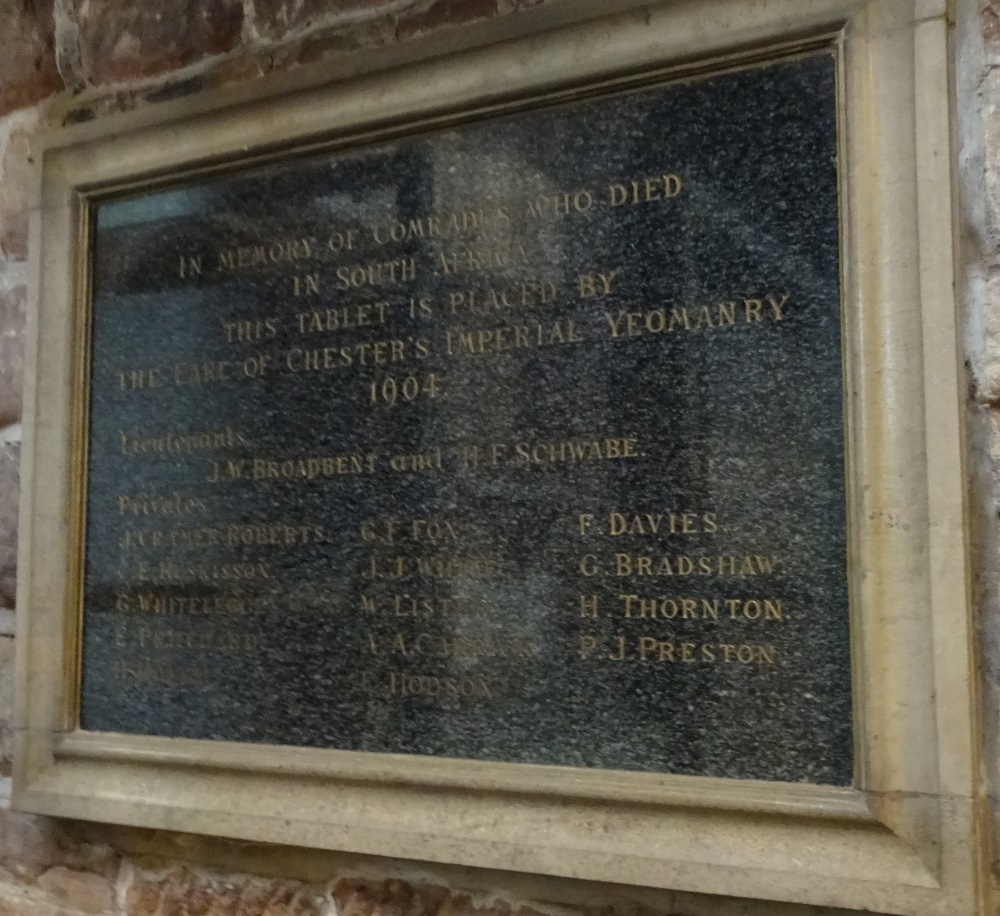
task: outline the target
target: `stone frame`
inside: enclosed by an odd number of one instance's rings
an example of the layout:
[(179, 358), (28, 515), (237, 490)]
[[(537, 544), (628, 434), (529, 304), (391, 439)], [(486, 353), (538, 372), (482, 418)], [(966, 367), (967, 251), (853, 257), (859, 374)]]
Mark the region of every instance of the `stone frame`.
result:
[[(35, 150), (36, 184), (30, 206), (31, 264), (23, 453), (14, 803), (19, 809), (58, 816), (492, 869), (917, 916), (972, 916), (985, 906), (984, 810), (977, 783), (978, 725), (967, 559), (962, 417), (963, 381), (957, 333), (949, 7), (946, 0), (618, 0), (554, 0), (538, 9), (298, 72), (53, 132)], [(80, 492), (86, 383), (87, 201), (126, 188), (152, 187), (305, 148), (329, 148), (511, 110), (531, 99), (573, 98), (597, 86), (616, 87), (650, 74), (680, 75), (817, 46), (834, 48), (839, 60), (850, 547), (856, 738), (856, 787), (852, 789), (90, 733), (77, 730)]]

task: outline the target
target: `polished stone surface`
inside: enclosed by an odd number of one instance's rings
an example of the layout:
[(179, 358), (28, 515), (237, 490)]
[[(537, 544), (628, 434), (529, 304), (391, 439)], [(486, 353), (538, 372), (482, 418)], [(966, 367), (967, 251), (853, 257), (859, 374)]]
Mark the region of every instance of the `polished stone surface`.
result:
[(662, 772), (842, 784), (852, 780), (834, 62), (825, 54), (485, 122), (102, 205), (97, 214), (81, 725), (86, 729)]

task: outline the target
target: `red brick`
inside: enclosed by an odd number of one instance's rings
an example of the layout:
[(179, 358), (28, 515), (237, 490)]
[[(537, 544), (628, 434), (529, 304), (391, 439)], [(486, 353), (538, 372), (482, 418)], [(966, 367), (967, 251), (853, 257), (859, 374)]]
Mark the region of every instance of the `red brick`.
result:
[(0, 429), (20, 420), (22, 405), (23, 365), (23, 336), (25, 316), (25, 287), (17, 286), (5, 293), (0, 292)]
[(206, 88), (211, 88), (246, 82), (257, 78), (268, 72), (268, 61), (261, 57), (249, 56), (233, 56), (225, 60), (210, 73), (211, 85), (206, 84)]
[(14, 110), (33, 105), (63, 87), (56, 63), (54, 48), (53, 0), (0, 0), (0, 116)]
[(987, 0), (983, 10), (983, 32), (985, 40), (989, 44), (996, 44), (1000, 45), (1000, 0)]
[(0, 916), (72, 916), (71, 912), (63, 907), (51, 896), (35, 888), (16, 881), (9, 883), (4, 879), (0, 884)]
[(165, 876), (137, 872), (125, 894), (124, 916), (318, 916), (323, 910), (323, 896), (314, 887), (294, 881), (271, 881), (260, 879), (224, 880), (182, 869), (175, 869)]
[(331, 891), (339, 916), (541, 916), (540, 911), (524, 906), (513, 907), (510, 903), (498, 899), (482, 905), (476, 904), (468, 894), (453, 891), (443, 886), (423, 883), (414, 884), (396, 879), (377, 881), (351, 878), (338, 880)]
[[(53, 823), (47, 819), (6, 810), (0, 812), (0, 865), (21, 879), (31, 880), (60, 861), (61, 851), (58, 836)], [(0, 461), (2, 461), (3, 446), (0, 446)]]
[(396, 35), (400, 38), (407, 38), (417, 34), (444, 27), (457, 25), (478, 19), (490, 17), (497, 13), (497, 0), (439, 0), (428, 8), (401, 17), (397, 24)]
[(391, 0), (254, 0), (254, 25), (259, 35), (268, 40), (279, 40), (287, 35), (326, 28), (335, 28), (340, 24), (347, 26), (358, 21), (359, 15), (365, 19), (377, 17), (381, 8), (391, 4)]
[[(0, 776), (10, 776), (12, 769), (14, 731), (11, 726), (14, 708), (14, 657), (14, 639), (7, 637), (0, 637)], [(4, 880), (4, 869), (0, 869), (0, 881)]]
[(29, 176), (29, 143), (27, 133), (19, 128), (11, 131), (5, 143), (0, 136), (0, 252), (8, 261), (25, 260), (27, 256), (27, 226), (26, 195)]
[(13, 608), (16, 594), (16, 569), (20, 444), (0, 443), (0, 605)]
[(310, 64), (339, 55), (380, 47), (395, 40), (395, 25), (391, 18), (382, 18), (342, 31), (325, 30), (285, 42), (271, 53), (272, 66), (276, 70), (287, 70), (296, 66)]
[(87, 872), (56, 866), (41, 874), (36, 882), (38, 887), (54, 897), (59, 904), (77, 912), (100, 916), (100, 914), (111, 913), (113, 908), (113, 896), (111, 884), (105, 877)]
[(93, 84), (105, 84), (161, 74), (196, 62), (208, 56), (229, 51), (239, 43), (243, 21), (242, 0), (158, 0), (154, 3), (123, 3), (118, 0), (74, 0), (80, 38), (82, 67), (87, 81)]

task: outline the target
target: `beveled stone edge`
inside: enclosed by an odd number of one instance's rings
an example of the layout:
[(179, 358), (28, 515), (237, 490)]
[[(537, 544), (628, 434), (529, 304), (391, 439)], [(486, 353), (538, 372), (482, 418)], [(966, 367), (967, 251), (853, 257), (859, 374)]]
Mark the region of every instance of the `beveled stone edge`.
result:
[(57, 737), (53, 750), (56, 760), (125, 761), (151, 767), (170, 766), (340, 779), (366, 782), (408, 784), (477, 791), (541, 794), (599, 800), (743, 811), (876, 823), (864, 794), (851, 787), (647, 773), (619, 770), (511, 763), (401, 754), (359, 752), (268, 744), (252, 745), (234, 742), (76, 731)]

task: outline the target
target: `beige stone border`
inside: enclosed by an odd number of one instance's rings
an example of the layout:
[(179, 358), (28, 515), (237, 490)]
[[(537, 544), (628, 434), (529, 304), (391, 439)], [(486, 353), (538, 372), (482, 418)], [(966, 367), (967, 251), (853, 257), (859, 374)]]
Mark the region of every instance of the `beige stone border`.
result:
[[(948, 10), (945, 0), (659, 0), (640, 6), (632, 0), (555, 0), (536, 11), (300, 73), (56, 132), (41, 143), (31, 225), (33, 308), (29, 311), (19, 604), (16, 806), (53, 815), (468, 866), (920, 916), (974, 916), (984, 875), (976, 781), (976, 705), (966, 563), (960, 362), (956, 332)], [(725, 63), (785, 47), (834, 46), (841, 62), (844, 259), (852, 588), (858, 772), (855, 789), (845, 789), (85, 733), (75, 730), (77, 561), (74, 502), (82, 411), (83, 320), (76, 304), (87, 296), (79, 242), (88, 197), (281, 154), (289, 146), (338, 145), (454, 121), (542, 96), (576, 96), (589, 85), (621, 83), (641, 74)]]

